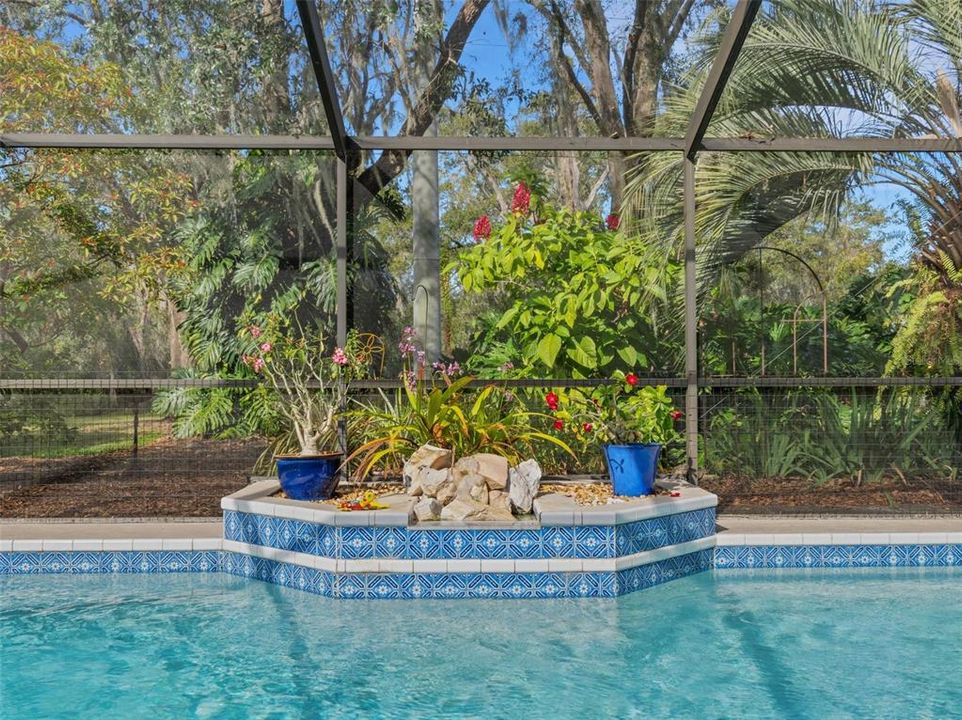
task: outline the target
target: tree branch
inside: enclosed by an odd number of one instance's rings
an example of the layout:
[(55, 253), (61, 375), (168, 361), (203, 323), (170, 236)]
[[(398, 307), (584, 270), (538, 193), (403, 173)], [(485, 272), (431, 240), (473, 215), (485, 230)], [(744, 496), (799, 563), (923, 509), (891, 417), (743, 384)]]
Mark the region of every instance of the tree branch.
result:
[[(421, 136), (426, 132), (449, 96), (457, 72), (459, 61), (471, 32), (490, 0), (466, 0), (451, 25), (441, 45), (439, 57), (426, 86), (421, 92), (413, 110), (408, 116), (400, 132), (403, 135)], [(360, 174), (358, 182), (374, 196), (403, 171), (410, 151), (393, 150), (382, 152), (376, 162)]]
[(675, 4), (674, 17), (664, 37), (664, 45), (666, 52), (670, 52), (671, 47), (673, 46), (690, 14), (694, 4), (694, 0), (678, 0)]
[(568, 81), (582, 99), (589, 113), (601, 132), (605, 132), (603, 119), (589, 92), (579, 80), (570, 59), (564, 51), (565, 40), (570, 33), (559, 6), (556, 2), (551, 2), (551, 16), (558, 27), (559, 35), (557, 42), (553, 44), (557, 61), (561, 66)]
[(628, 33), (625, 53), (622, 70), (623, 82), (623, 119), (628, 136), (633, 134), (633, 124), (634, 73), (635, 62), (641, 36), (644, 30), (644, 20), (645, 0), (636, 0), (634, 17)]

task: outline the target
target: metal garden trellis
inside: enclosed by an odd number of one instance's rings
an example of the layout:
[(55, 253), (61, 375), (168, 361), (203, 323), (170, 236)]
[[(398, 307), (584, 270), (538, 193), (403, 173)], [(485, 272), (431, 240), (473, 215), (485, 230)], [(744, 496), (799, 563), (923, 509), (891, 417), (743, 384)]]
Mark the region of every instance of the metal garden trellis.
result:
[[(685, 244), (684, 263), (685, 319), (685, 410), (686, 450), (690, 479), (698, 465), (698, 391), (706, 380), (698, 377), (695, 197), (695, 169), (699, 152), (900, 152), (929, 153), (962, 152), (962, 138), (785, 138), (761, 139), (705, 137), (708, 127), (753, 22), (761, 6), (761, 0), (738, 0), (683, 138), (518, 137), (353, 136), (347, 132), (318, 14), (315, 0), (296, 0), (313, 70), (331, 134), (327, 136), (258, 135), (164, 135), (17, 133), (0, 134), (0, 145), (7, 147), (115, 149), (173, 149), (206, 150), (254, 149), (277, 150), (333, 150), (337, 157), (336, 309), (338, 342), (343, 343), (354, 316), (347, 271), (352, 258), (351, 237), (354, 203), (354, 182), (360, 151), (369, 150), (412, 152), (418, 150), (451, 151), (591, 151), (636, 152), (673, 151), (684, 155), (683, 207)], [(892, 384), (944, 384), (927, 379), (893, 378)], [(747, 385), (741, 378), (711, 379), (712, 386)], [(751, 383), (757, 386), (802, 384), (762, 378)], [(805, 385), (835, 385), (837, 378), (805, 379)]]

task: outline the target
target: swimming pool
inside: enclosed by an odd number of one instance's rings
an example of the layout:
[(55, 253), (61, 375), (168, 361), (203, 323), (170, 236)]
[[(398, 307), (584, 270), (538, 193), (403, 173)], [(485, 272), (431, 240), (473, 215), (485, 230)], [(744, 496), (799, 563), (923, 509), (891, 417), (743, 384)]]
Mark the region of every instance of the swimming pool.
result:
[(443, 718), (776, 718), (948, 718), (962, 715), (962, 569), (900, 568), (888, 570), (780, 570), (707, 572), (616, 599), (564, 600), (512, 603), (479, 600), (390, 603), (333, 600), (225, 574), (8, 576), (0, 578), (0, 712), (4, 720), (50, 718)]

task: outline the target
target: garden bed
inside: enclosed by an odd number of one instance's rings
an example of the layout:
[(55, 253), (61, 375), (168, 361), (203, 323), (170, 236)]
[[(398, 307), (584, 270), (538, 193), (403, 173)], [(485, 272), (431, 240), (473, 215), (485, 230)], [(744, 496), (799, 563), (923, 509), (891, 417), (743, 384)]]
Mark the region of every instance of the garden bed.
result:
[(899, 480), (860, 484), (850, 479), (839, 479), (817, 484), (805, 479), (765, 479), (705, 476), (699, 486), (719, 496), (719, 512), (739, 514), (755, 513), (762, 514), (860, 514), (962, 513), (962, 482), (946, 480), (936, 481), (914, 479), (903, 482)]
[(219, 517), (221, 498), (245, 486), (252, 466), (265, 446), (258, 440), (164, 439), (140, 448), (136, 455), (130, 451), (119, 451), (95, 455), (50, 458), (12, 457), (0, 459), (0, 518)]

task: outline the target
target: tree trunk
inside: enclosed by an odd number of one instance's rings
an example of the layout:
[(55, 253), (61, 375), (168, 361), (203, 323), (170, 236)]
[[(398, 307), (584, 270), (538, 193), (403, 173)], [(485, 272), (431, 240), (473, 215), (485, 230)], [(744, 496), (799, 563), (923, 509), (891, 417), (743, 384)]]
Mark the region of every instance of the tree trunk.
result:
[(173, 300), (165, 298), (168, 325), (167, 330), (168, 340), (169, 366), (172, 370), (189, 367), (189, 356), (183, 344), (180, 336), (179, 327), (186, 317), (185, 313), (178, 309)]
[[(426, 364), (431, 365), (441, 358), (441, 318), (439, 180), (437, 151), (418, 151), (413, 153), (413, 175), (411, 184), (413, 224), (413, 262), (415, 294), (413, 304), (413, 326), (425, 355)], [(431, 81), (433, 46), (422, 37), (417, 49), (416, 66), (417, 91), (422, 93)], [(434, 6), (423, 11), (430, 16), (425, 19), (429, 24), (441, 17), (441, 7)], [(437, 136), (436, 120), (424, 131), (427, 136)]]
[[(418, 151), (413, 154), (413, 174), (411, 187), (413, 218), (413, 262), (415, 293), (413, 305), (413, 327), (426, 355), (426, 360), (429, 365), (439, 359), (441, 354), (440, 240), (439, 223), (438, 164), (437, 151)], [(432, 126), (429, 135), (436, 135), (436, 126)]]

